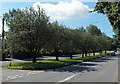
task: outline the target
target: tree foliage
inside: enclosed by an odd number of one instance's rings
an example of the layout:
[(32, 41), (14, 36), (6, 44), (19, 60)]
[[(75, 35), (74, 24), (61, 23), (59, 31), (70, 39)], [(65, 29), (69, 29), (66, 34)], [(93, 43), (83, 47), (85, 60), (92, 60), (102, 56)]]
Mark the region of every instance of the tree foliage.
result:
[(10, 27), (9, 34), (8, 40), (9, 38), (10, 40), (10, 41), (13, 51), (20, 51), (18, 50), (22, 51), (25, 51), (30, 52), (33, 57), (33, 62), (36, 62), (35, 56), (39, 53), (41, 49), (45, 44), (47, 42), (46, 40), (49, 33), (48, 30), (47, 25), (49, 21), (49, 18), (46, 16), (44, 11), (38, 7), (38, 9), (40, 10), (36, 11), (32, 8), (27, 8), (23, 10), (18, 9), (16, 10), (14, 9), (5, 14), (4, 17), (6, 20), (7, 25)]
[(57, 21), (53, 22), (51, 22), (49, 21), (49, 17), (47, 17), (44, 11), (44, 10), (39, 7), (38, 8), (39, 10), (37, 11), (32, 8), (27, 8), (22, 10), (18, 9), (14, 9), (4, 14), (4, 18), (5, 18), (7, 24), (10, 28), (8, 32), (5, 33), (6, 37), (5, 39), (7, 47), (6, 49), (11, 50), (13, 50), (8, 52), (19, 52), (19, 51), (31, 53), (28, 55), (31, 55), (33, 59), (33, 62), (36, 62), (36, 56), (44, 52), (44, 54), (47, 53), (51, 53), (55, 55), (56, 56), (56, 60), (59, 60), (59, 56), (64, 54), (68, 54), (72, 60), (72, 54), (75, 53), (80, 53), (85, 54), (89, 53), (94, 52), (92, 53), (109, 49), (110, 45), (108, 44), (112, 43), (108, 41), (107, 37), (103, 36), (100, 30), (100, 29), (97, 28), (97, 26), (93, 25), (88, 26), (86, 30), (84, 27), (81, 27), (77, 29), (72, 29), (65, 27), (67, 26), (60, 25)]
[(98, 29), (98, 27), (94, 25), (91, 25), (87, 26), (87, 32), (93, 35), (97, 35), (98, 36), (102, 35), (102, 33), (100, 29)]
[(97, 11), (99, 13), (106, 14), (108, 18), (108, 19), (110, 22), (116, 35), (119, 42), (120, 42), (120, 1), (116, 2), (98, 2), (95, 7), (95, 11)]

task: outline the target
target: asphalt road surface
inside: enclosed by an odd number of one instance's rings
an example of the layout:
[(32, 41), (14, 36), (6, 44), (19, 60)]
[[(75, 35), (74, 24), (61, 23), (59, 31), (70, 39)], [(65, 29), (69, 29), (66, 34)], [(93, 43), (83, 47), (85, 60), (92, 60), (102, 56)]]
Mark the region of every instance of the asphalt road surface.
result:
[(5, 82), (54, 82), (58, 83), (67, 82), (118, 82), (118, 56), (107, 56), (105, 57), (99, 58), (95, 60), (91, 61), (89, 61), (72, 65), (64, 67), (54, 69), (33, 71), (27, 70), (17, 70), (7, 69), (3, 69), (2, 74), (2, 79), (3, 77), (2, 81)]

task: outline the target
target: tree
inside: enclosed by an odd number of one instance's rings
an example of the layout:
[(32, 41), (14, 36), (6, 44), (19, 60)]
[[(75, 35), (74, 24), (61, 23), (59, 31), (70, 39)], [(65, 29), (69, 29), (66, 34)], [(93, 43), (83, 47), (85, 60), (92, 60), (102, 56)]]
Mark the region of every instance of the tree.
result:
[(59, 61), (59, 57), (61, 50), (60, 52), (61, 46), (64, 42), (64, 37), (65, 35), (64, 30), (65, 30), (63, 26), (58, 24), (58, 22), (56, 21), (52, 23), (51, 24), (51, 31), (50, 29), (51, 33), (51, 38), (48, 43), (49, 46), (53, 51), (56, 57), (56, 60)]
[(117, 50), (117, 46), (118, 44), (117, 43), (117, 39), (114, 37), (110, 39), (111, 43), (111, 48), (109, 49), (113, 51), (114, 50), (118, 51)]
[(4, 30), (4, 37), (5, 37), (2, 42), (2, 47), (3, 45), (2, 50), (2, 54), (4, 58), (3, 60), (5, 60), (5, 59), (8, 54), (10, 49), (9, 50), (10, 46), (9, 48), (9, 42), (7, 38), (8, 32), (5, 32)]
[(76, 29), (71, 31), (73, 32), (72, 35), (72, 42), (73, 46), (74, 46), (72, 51), (75, 53), (82, 53), (82, 45), (84, 45), (83, 38), (83, 32), (82, 34), (78, 28), (78, 30)]
[(89, 27), (88, 25), (86, 29), (87, 31), (87, 32), (93, 35), (97, 35), (98, 36), (102, 35), (100, 28), (99, 30), (97, 26), (93, 25), (89, 25)]
[(120, 1), (119, 0), (116, 2), (97, 2), (96, 7), (95, 5), (95, 10), (93, 11), (97, 11), (99, 13), (106, 14), (108, 18), (108, 19), (110, 22), (116, 35), (116, 37), (118, 41), (118, 42), (120, 46)]
[[(87, 53), (89, 53), (93, 51), (93, 47), (95, 43), (94, 44), (93, 35), (91, 35), (91, 34), (86, 32), (83, 36), (83, 45), (81, 45), (82, 47), (83, 52), (85, 55), (86, 57), (87, 55)], [(97, 46), (96, 45), (96, 47), (97, 47)]]
[(73, 32), (74, 30), (66, 28), (65, 27), (64, 34), (64, 38), (63, 36), (64, 41), (61, 45), (61, 49), (63, 53), (64, 54), (68, 54), (70, 57), (71, 60), (73, 58), (72, 55), (74, 51), (74, 45), (75, 47), (74, 42), (74, 37), (75, 39)]
[(83, 27), (81, 27), (75, 30), (78, 30), (82, 33), (86, 32), (86, 29)]
[(47, 41), (48, 38), (47, 37), (49, 33), (48, 30), (49, 17), (47, 17), (44, 11), (44, 10), (39, 7), (38, 6), (38, 11), (37, 11), (32, 8), (27, 8), (23, 10), (17, 9), (18, 10), (14, 9), (12, 10), (7, 13), (4, 14), (4, 17), (8, 26), (10, 27), (10, 33), (8, 38), (11, 39), (10, 42), (12, 45), (13, 50), (18, 51), (23, 51), (30, 52), (31, 57), (32, 55), (33, 62), (36, 62), (36, 57), (40, 52), (40, 51)]

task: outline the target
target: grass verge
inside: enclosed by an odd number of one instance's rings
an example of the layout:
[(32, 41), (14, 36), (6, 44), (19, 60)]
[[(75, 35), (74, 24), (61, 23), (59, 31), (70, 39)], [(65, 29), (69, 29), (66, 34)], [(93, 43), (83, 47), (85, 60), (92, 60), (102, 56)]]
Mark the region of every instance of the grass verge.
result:
[(89, 57), (89, 56), (83, 58), (81, 57), (75, 57), (72, 59), (79, 60), (88, 61), (98, 58), (106, 56), (110, 54), (111, 53), (107, 53), (105, 54), (104, 54), (92, 56)]
[(18, 69), (33, 70), (39, 70), (48, 69), (60, 67), (69, 65), (77, 63), (82, 63), (80, 62), (91, 60), (96, 58), (101, 57), (108, 55), (109, 54), (101, 54), (103, 55), (98, 55), (87, 57), (81, 58), (83, 57), (75, 57), (72, 59), (66, 58), (58, 60), (60, 61), (52, 60), (41, 60), (36, 62), (38, 63), (33, 63), (29, 61), (30, 62), (24, 62), (16, 63), (12, 63), (11, 66), (9, 64), (3, 65), (3, 67), (13, 69)]
[(72, 56), (81, 56), (83, 54), (75, 54)]
[(45, 60), (37, 61), (37, 63), (27, 62), (13, 63), (12, 63), (10, 67), (9, 64), (4, 65), (2, 66), (10, 69), (19, 69), (32, 70), (39, 70), (48, 69), (55, 68), (63, 66), (66, 66), (71, 64), (83, 62), (83, 60), (78, 60), (70, 59), (66, 58), (68, 59), (60, 59), (59, 61), (51, 60)]

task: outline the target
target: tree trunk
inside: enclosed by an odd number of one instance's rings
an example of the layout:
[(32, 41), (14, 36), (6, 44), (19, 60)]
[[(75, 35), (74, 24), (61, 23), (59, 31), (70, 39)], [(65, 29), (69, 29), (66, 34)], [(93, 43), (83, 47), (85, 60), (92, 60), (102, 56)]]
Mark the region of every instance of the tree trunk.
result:
[(59, 61), (58, 54), (56, 54), (56, 61)]
[(36, 63), (36, 55), (33, 51), (31, 55), (32, 55), (32, 62), (35, 63)]
[(90, 54), (89, 52), (89, 56), (90, 58)]
[(34, 55), (33, 58), (32, 62), (35, 63), (36, 63), (36, 57)]
[(70, 59), (73, 59), (73, 57), (71, 53), (70, 55)]
[(95, 56), (95, 51), (93, 51), (93, 55)]
[(118, 29), (118, 37), (117, 35), (118, 39), (118, 43), (120, 40), (120, 29)]
[(82, 53), (82, 58), (84, 58), (84, 53)]
[(85, 52), (85, 56), (87, 57), (87, 52)]
[(57, 49), (55, 53), (56, 59), (56, 61), (59, 61), (59, 53)]
[(0, 61), (5, 61), (6, 59), (5, 60), (5, 55), (6, 54), (2, 53), (2, 59)]
[(107, 53), (105, 49), (105, 55)]

